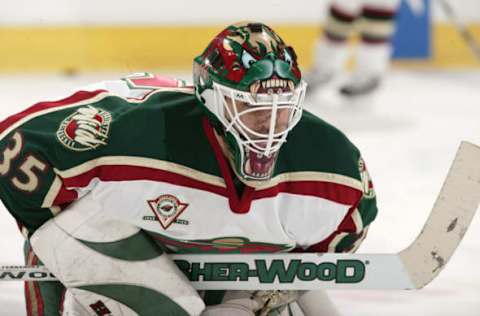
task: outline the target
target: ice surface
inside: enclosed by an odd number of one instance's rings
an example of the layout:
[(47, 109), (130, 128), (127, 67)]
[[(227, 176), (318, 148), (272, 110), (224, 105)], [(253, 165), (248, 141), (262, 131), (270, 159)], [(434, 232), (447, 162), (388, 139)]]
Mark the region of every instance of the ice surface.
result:
[[(431, 209), (460, 141), (466, 140), (480, 145), (480, 71), (404, 71), (397, 70), (392, 72), (378, 94), (371, 98), (349, 102), (341, 98), (328, 88), (313, 94), (307, 99), (306, 108), (342, 129), (362, 151), (376, 188), (380, 212), (359, 252), (397, 252), (409, 244), (419, 232)], [(477, 215), (458, 250), (440, 276), (424, 289), (419, 291), (331, 291), (331, 296), (344, 316), (452, 316), (480, 316), (480, 271), (477, 267), (480, 260), (480, 219)], [(73, 88), (104, 79), (115, 78), (119, 74), (97, 74), (85, 76), (70, 77), (60, 76), (0, 76), (1, 119), (39, 100), (51, 100), (66, 94)], [(0, 264), (19, 264), (23, 262), (22, 251), (22, 239), (13, 220), (6, 210), (0, 209)], [(25, 315), (22, 283), (0, 283), (0, 296), (1, 316)], [(180, 73), (179, 77), (188, 78), (188, 74)]]

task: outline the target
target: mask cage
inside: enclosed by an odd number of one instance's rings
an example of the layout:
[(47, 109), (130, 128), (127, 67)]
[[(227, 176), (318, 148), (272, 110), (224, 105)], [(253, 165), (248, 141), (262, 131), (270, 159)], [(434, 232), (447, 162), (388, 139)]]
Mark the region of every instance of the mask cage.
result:
[[(303, 106), (303, 101), (305, 97), (306, 83), (302, 80), (295, 90), (290, 92), (266, 94), (258, 94), (254, 96), (249, 92), (238, 90), (221, 85), (215, 82), (213, 84), (214, 110), (217, 116), (228, 132), (232, 133), (240, 146), (243, 148), (261, 155), (269, 156), (278, 151), (285, 141), (289, 132), (298, 122), (302, 116)], [(270, 111), (270, 123), (267, 133), (258, 132), (247, 126), (242, 120), (242, 116), (259, 111)], [(289, 115), (286, 128), (281, 131), (275, 132), (277, 121), (278, 113), (285, 110), (289, 110)], [(246, 103), (249, 107), (239, 113), (237, 103), (239, 101)], [(227, 96), (232, 102), (231, 110), (228, 104)]]

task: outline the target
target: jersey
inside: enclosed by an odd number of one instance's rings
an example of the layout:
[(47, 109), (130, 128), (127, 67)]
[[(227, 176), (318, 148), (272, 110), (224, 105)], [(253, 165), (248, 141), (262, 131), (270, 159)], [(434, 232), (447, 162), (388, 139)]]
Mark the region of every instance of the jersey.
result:
[(145, 73), (87, 87), (62, 100), (51, 102), (41, 102), (0, 122), (0, 197), (27, 237), (49, 219), (72, 208), (90, 207), (94, 203), (109, 217), (132, 224), (144, 230), (172, 253), (246, 253), (292, 251), (341, 252), (354, 250), (365, 236), (368, 227), (377, 214), (375, 193), (364, 162), (357, 148), (339, 130), (305, 110), (299, 123), (290, 133), (280, 152), (272, 179), (265, 182), (247, 183), (241, 192), (235, 186), (235, 176), (222, 152), (215, 132), (205, 114), (203, 106), (195, 97), (194, 89), (181, 81)]

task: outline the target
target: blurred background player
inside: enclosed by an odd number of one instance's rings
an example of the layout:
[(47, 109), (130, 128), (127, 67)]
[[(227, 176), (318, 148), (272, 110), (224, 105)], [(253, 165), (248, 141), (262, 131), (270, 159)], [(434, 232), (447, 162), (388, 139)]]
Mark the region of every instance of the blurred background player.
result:
[(312, 71), (306, 75), (306, 79), (311, 90), (318, 88), (326, 84), (336, 75), (342, 72), (349, 57), (348, 41), (353, 33), (358, 32), (360, 42), (356, 48), (355, 59), (355, 68), (348, 81), (341, 86), (340, 91), (342, 95), (351, 97), (369, 94), (378, 87), (389, 66), (391, 51), (391, 45), (390, 41), (394, 32), (395, 15), (399, 4), (399, 0), (333, 0), (330, 4), (322, 37), (317, 40), (314, 53), (314, 65)]

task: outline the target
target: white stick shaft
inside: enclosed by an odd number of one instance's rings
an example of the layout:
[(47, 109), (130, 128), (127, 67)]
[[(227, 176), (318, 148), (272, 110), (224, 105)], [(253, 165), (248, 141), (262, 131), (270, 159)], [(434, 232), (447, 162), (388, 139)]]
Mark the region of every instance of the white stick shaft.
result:
[(480, 147), (463, 141), (452, 165), (432, 210), (420, 234), (411, 245), (399, 254), (403, 262), (407, 268), (415, 287), (420, 288), (424, 286), (437, 276), (444, 267), (458, 247), (472, 220), (480, 203)]
[[(284, 254), (258, 254), (250, 255), (242, 254), (220, 255), (213, 254), (197, 255), (171, 255), (172, 259), (188, 276), (193, 287), (199, 290), (211, 290), (215, 289), (232, 290), (259, 290), (278, 289), (301, 290), (324, 289), (409, 289), (413, 286), (399, 257), (395, 254), (341, 254), (288, 253)], [(0, 272), (0, 280), (25, 281), (50, 281), (56, 279), (43, 267), (1, 267)]]

